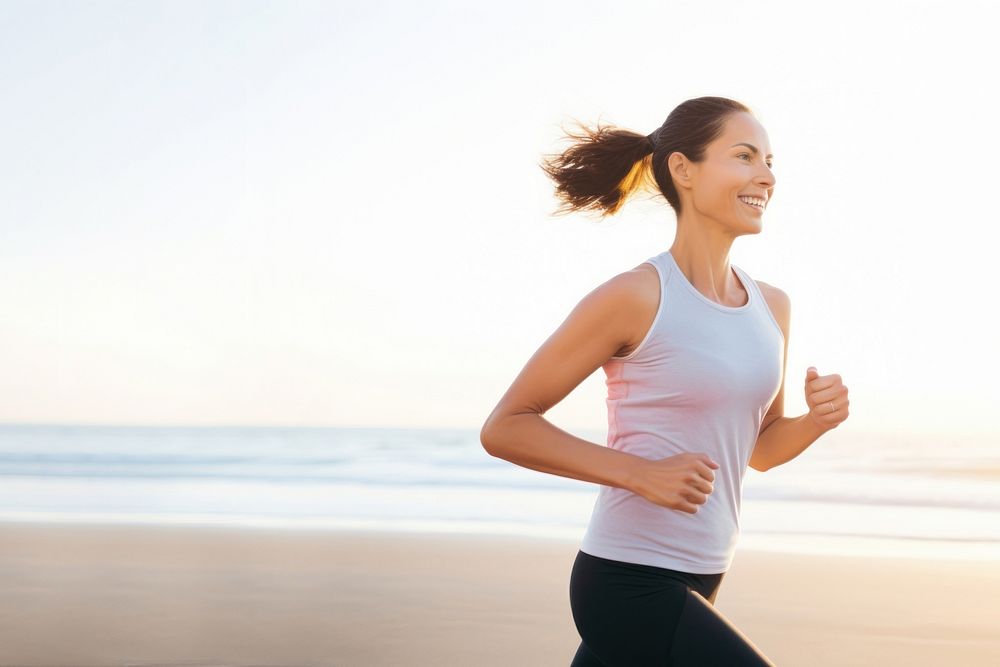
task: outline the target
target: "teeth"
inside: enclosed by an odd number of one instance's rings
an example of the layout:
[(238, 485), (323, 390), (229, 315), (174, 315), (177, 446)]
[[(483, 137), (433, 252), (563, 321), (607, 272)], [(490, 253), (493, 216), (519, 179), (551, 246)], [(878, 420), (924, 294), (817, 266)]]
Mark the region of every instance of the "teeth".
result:
[(758, 207), (762, 209), (764, 208), (764, 200), (754, 197), (746, 197), (740, 196), (739, 198), (743, 201), (750, 204)]

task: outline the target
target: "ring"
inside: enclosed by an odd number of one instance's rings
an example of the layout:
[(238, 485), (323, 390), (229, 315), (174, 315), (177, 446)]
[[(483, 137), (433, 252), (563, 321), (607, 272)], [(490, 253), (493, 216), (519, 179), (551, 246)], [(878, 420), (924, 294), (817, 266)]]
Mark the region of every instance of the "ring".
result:
[(831, 412), (836, 411), (837, 409), (833, 402), (829, 402), (829, 403), (831, 407)]

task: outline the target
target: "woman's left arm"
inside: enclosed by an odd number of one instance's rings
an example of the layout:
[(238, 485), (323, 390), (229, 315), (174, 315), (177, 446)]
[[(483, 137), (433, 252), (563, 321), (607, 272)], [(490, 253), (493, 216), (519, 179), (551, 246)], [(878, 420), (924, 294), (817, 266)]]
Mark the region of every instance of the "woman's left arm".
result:
[(790, 324), (790, 299), (782, 290), (763, 283), (757, 282), (784, 336), (784, 357), (781, 386), (765, 417), (748, 465), (756, 470), (765, 471), (794, 459), (826, 432), (834, 428), (847, 419), (849, 412), (848, 390), (839, 374), (819, 376), (815, 366), (807, 369), (804, 387), (805, 399), (810, 412), (797, 417), (784, 417), (784, 384)]

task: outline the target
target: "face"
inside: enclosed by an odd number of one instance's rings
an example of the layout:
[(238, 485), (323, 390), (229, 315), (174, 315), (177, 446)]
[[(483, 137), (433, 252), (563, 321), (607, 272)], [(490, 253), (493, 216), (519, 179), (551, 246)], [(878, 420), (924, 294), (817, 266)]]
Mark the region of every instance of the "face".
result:
[[(730, 116), (720, 137), (707, 146), (705, 157), (702, 163), (692, 163), (676, 153), (670, 157), (672, 172), (682, 200), (682, 208), (695, 211), (698, 217), (712, 219), (729, 228), (746, 232), (760, 231), (763, 212), (769, 203), (776, 180), (771, 170), (772, 160), (770, 144), (764, 127), (750, 114), (742, 112)], [(763, 203), (763, 207), (744, 202), (747, 197), (757, 198), (755, 203)]]

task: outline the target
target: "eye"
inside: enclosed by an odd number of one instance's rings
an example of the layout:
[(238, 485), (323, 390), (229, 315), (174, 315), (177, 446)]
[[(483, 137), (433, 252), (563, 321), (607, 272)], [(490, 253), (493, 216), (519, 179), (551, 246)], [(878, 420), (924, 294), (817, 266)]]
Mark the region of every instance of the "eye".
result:
[[(750, 158), (751, 154), (744, 152), (737, 155), (737, 157), (739, 157), (746, 156)], [(769, 169), (773, 169), (773, 163), (766, 163)]]

